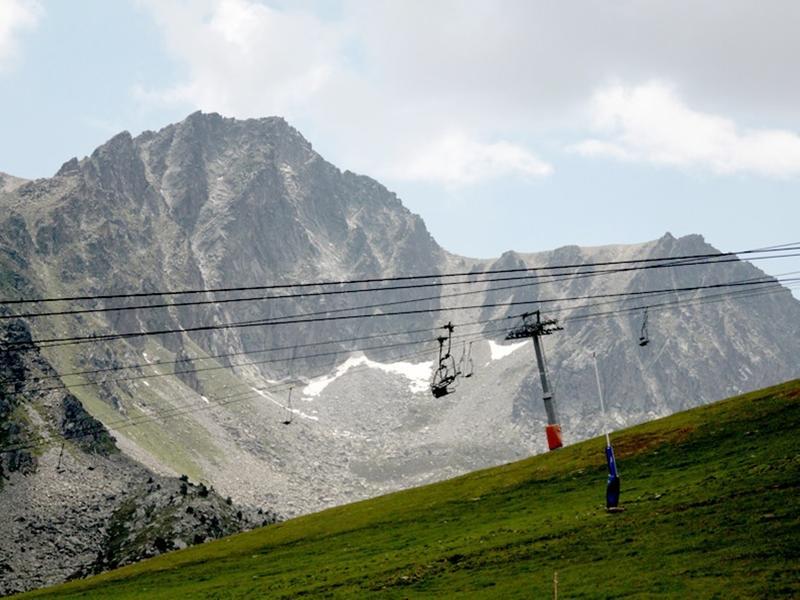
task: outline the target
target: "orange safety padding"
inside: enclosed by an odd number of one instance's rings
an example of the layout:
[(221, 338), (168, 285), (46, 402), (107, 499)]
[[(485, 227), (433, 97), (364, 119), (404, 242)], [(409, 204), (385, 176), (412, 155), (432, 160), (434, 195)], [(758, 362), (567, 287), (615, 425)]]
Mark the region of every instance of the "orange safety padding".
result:
[(550, 450), (554, 450), (563, 447), (562, 437), (561, 426), (557, 424), (548, 424), (546, 427), (546, 434), (547, 438), (548, 446)]

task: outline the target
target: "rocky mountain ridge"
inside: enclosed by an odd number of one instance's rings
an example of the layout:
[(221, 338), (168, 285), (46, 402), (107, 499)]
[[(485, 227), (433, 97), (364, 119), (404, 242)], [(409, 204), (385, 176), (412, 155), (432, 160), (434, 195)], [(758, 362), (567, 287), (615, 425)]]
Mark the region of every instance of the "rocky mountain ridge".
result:
[(28, 180), (10, 175), (6, 173), (0, 172), (0, 193), (5, 192), (12, 192), (22, 185), (28, 182)]
[[(24, 591), (99, 572), (159, 554), (277, 521), (275, 513), (235, 505), (207, 487), (176, 478), (156, 475), (120, 452), (108, 431), (84, 410), (79, 400), (65, 389), (54, 385), (47, 391), (37, 391), (43, 381), (51, 381), (55, 371), (35, 349), (4, 355), (0, 370), (3, 383), (0, 393), (0, 497), (4, 507), (0, 514), (0, 595)], [(0, 343), (30, 341), (30, 333), (22, 320), (11, 320), (0, 324)]]
[[(10, 215), (4, 220), (0, 234), (17, 253), (3, 258), (12, 262), (8, 271), (32, 278), (3, 289), (12, 295), (42, 289), (80, 289), (82, 294), (243, 286), (299, 280), (308, 281), (410, 274), (438, 267), (446, 256), (429, 234), (419, 217), (408, 212), (394, 195), (372, 179), (339, 170), (322, 159), (302, 137), (281, 118), (240, 121), (196, 113), (180, 123), (132, 138), (126, 131), (114, 137), (87, 158), (68, 160), (51, 180), (40, 180), (5, 199)], [(310, 303), (296, 300), (269, 304), (253, 302), (174, 310), (121, 313), (97, 324), (115, 329), (164, 328), (219, 321), (244, 321), (306, 310)], [(310, 327), (294, 326), (263, 333), (253, 327), (232, 334), (188, 334), (195, 342), (216, 353), (289, 345), (297, 338), (308, 337)], [(335, 338), (357, 333), (358, 324), (314, 325), (313, 334)], [(325, 307), (334, 309), (347, 307), (340, 297), (328, 296)], [(174, 352), (182, 342), (175, 337), (163, 340)], [(362, 297), (366, 304), (377, 297), (366, 293)], [(387, 319), (388, 324), (403, 325), (403, 321)], [(23, 255), (27, 263), (12, 264)]]

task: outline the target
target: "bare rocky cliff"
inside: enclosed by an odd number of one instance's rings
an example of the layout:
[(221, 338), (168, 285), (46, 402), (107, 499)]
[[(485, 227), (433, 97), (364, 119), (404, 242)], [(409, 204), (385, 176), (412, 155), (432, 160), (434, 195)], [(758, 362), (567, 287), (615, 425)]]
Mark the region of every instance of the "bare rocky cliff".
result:
[(28, 180), (20, 178), (4, 173), (0, 172), (0, 193), (13, 191), (28, 181)]
[[(27, 590), (99, 572), (148, 557), (276, 521), (277, 517), (272, 511), (243, 507), (226, 500), (207, 486), (179, 478), (158, 476), (121, 453), (107, 430), (83, 408), (79, 400), (62, 387), (50, 385), (49, 391), (39, 391), (42, 382), (56, 374), (46, 360), (34, 349), (2, 355), (0, 367), (0, 500), (3, 506), (0, 518), (0, 595)], [(8, 321), (0, 324), (0, 343), (30, 341), (30, 334), (23, 321)]]
[[(135, 137), (121, 132), (84, 160), (68, 160), (53, 179), (38, 181), (19, 190), (6, 201), (11, 211), (0, 227), (9, 272), (28, 277), (29, 290), (80, 291), (81, 295), (263, 285), (290, 282), (403, 275), (439, 268), (445, 255), (428, 233), (421, 219), (404, 208), (396, 196), (371, 179), (338, 169), (322, 159), (302, 137), (281, 118), (240, 121), (196, 113), (181, 123)], [(118, 331), (184, 327), (211, 322), (263, 319), (310, 310), (310, 304), (291, 299), (279, 302), (247, 302), (214, 306), (111, 314), (96, 325)], [(299, 337), (338, 338), (354, 336), (360, 324), (339, 323), (276, 328), (243, 328), (233, 332), (193, 333), (187, 336), (211, 353), (292, 345)], [(344, 308), (348, 300), (330, 295), (325, 308)], [(185, 341), (175, 336), (161, 340), (174, 351)], [(24, 292), (17, 283), (2, 289), (11, 296)], [(362, 294), (364, 304), (379, 299), (375, 294)], [(386, 319), (388, 325), (403, 326), (407, 320)], [(66, 323), (78, 332), (85, 324)]]

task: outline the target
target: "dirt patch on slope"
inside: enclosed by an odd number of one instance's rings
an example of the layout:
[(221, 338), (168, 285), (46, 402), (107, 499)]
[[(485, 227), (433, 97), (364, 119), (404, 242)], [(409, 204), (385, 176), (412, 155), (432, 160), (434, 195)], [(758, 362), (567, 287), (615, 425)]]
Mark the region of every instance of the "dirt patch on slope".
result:
[(615, 453), (618, 458), (625, 458), (637, 455), (648, 451), (656, 447), (668, 444), (677, 444), (682, 442), (688, 438), (694, 431), (696, 427), (685, 426), (674, 430), (641, 433), (625, 435), (614, 440), (614, 445)]

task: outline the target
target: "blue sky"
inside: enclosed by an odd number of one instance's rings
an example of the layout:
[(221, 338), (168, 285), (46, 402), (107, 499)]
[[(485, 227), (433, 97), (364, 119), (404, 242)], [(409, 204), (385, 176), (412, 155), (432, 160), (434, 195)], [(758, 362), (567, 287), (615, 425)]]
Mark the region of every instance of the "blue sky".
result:
[[(568, 244), (589, 245), (637, 242), (672, 234), (700, 233), (721, 250), (736, 250), (800, 240), (800, 84), (795, 63), (800, 47), (793, 25), (800, 21), (798, 2), (564, 2), (442, 0), (438, 2), (331, 1), (261, 2), (257, 0), (0, 0), (0, 171), (27, 178), (51, 176), (70, 156), (83, 156), (117, 132), (160, 128), (199, 109), (236, 117), (285, 116), (331, 163), (378, 178), (425, 220), (436, 239), (449, 250), (471, 256), (494, 257), (506, 250), (537, 251)], [(800, 269), (798, 260), (770, 263), (772, 274)]]

